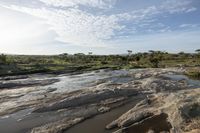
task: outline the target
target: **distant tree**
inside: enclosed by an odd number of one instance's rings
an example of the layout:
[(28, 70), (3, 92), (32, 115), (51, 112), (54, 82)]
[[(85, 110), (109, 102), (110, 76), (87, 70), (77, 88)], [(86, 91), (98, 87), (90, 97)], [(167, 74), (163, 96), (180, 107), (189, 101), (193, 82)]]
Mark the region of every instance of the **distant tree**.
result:
[(184, 58), (188, 56), (187, 53), (186, 53), (183, 51), (182, 51), (178, 53), (179, 58)]
[(82, 53), (76, 53), (73, 55), (78, 56), (84, 56), (86, 54)]
[(196, 58), (197, 56), (197, 61), (200, 57), (200, 49), (195, 50), (196, 54), (197, 52)]
[(88, 55), (92, 55), (93, 53), (92, 52), (88, 52)]
[(149, 53), (154, 53), (156, 51), (152, 50), (149, 50)]
[(66, 53), (61, 54), (64, 56), (68, 56), (70, 54)]
[(128, 54), (128, 55), (126, 63), (127, 65), (129, 63), (129, 59), (131, 54), (132, 54), (132, 50), (127, 50)]
[(1, 54), (0, 57), (0, 64), (6, 64), (7, 60), (7, 56), (3, 54)]
[(198, 49), (194, 51), (197, 53), (200, 53), (200, 49)]
[(185, 53), (186, 52), (182, 51), (178, 53), (180, 55), (184, 55)]
[(132, 50), (127, 50), (129, 56), (130, 55), (132, 54)]

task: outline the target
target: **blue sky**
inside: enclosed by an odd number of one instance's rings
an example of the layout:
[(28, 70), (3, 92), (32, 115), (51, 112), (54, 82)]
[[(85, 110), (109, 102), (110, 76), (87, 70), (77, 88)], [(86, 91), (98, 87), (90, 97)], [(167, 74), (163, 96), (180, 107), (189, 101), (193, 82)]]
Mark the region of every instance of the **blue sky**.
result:
[(150, 50), (159, 50), (171, 52), (178, 52), (182, 51), (189, 52), (194, 52), (194, 50), (200, 48), (200, 0), (33, 0), (29, 1), (25, 0), (0, 0), (0, 53), (27, 54), (39, 54), (82, 53), (87, 53), (91, 51), (96, 54), (123, 54), (129, 49), (135, 52), (142, 52)]

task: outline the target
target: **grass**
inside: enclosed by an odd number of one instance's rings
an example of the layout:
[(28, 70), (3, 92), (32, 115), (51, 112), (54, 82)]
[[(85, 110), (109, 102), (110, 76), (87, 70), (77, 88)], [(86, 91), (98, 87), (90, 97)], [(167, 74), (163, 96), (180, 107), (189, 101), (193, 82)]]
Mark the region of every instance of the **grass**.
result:
[[(111, 69), (126, 69), (143, 68), (162, 67), (160, 68), (171, 67), (178, 67), (182, 66), (189, 67), (200, 66), (200, 56), (196, 56), (195, 54), (187, 54), (187, 56), (183, 56), (178, 54), (163, 54), (163, 58), (159, 58), (161, 53), (157, 54), (138, 54), (126, 56), (124, 55), (110, 55), (106, 56), (90, 55), (60, 55), (46, 56), (14, 55), (6, 55), (6, 60), (4, 54), (3, 61), (0, 57), (0, 76), (13, 75), (25, 74), (40, 73), (57, 73), (76, 72), (89, 71), (108, 68)], [(200, 72), (192, 70), (185, 73), (189, 76), (196, 77), (200, 77)], [(155, 60), (151, 58), (157, 59)]]
[(188, 68), (186, 72), (185, 71), (185, 75), (186, 75), (191, 78), (196, 79), (200, 79), (200, 67), (195, 67), (191, 68)]

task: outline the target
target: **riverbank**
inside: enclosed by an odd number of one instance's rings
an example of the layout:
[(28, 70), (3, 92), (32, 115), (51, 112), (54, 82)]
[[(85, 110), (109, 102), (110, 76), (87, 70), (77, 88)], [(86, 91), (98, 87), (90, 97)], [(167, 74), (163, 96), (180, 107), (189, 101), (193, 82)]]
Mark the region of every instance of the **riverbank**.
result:
[(5, 54), (0, 55), (0, 77), (7, 76), (21, 75), (32, 74), (44, 73), (49, 74), (60, 74), (69, 73), (76, 72), (74, 73), (81, 72), (85, 72), (102, 69), (110, 69), (114, 70), (125, 69), (148, 68), (158, 68), (181, 67), (200, 67), (200, 56), (196, 53), (181, 53), (177, 54), (164, 52), (160, 51), (148, 51), (150, 52), (132, 54), (116, 55), (86, 55), (82, 53), (78, 53), (73, 55), (68, 54), (54, 55), (3, 55)]

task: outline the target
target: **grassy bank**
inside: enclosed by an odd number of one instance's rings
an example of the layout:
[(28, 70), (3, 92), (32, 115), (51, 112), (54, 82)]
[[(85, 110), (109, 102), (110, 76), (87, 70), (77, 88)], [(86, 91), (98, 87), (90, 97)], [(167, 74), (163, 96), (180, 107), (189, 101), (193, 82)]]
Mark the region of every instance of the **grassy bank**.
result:
[[(200, 66), (200, 58), (199, 54), (184, 53), (174, 54), (158, 51), (153, 51), (146, 53), (142, 53), (123, 55), (87, 55), (80, 53), (72, 55), (67, 54), (55, 55), (51, 56), (21, 55), (0, 55), (0, 76), (11, 75), (25, 74), (40, 73), (56, 73), (75, 72), (88, 71), (101, 69), (105, 68), (116, 69), (122, 69), (145, 68), (156, 68), (163, 67), (161, 68), (170, 67), (191, 67)], [(188, 75), (193, 75), (198, 77), (200, 73), (192, 72), (188, 72)]]
[(196, 68), (191, 68), (187, 70), (185, 74), (189, 77), (195, 79), (200, 79), (200, 68), (198, 67), (194, 67)]

